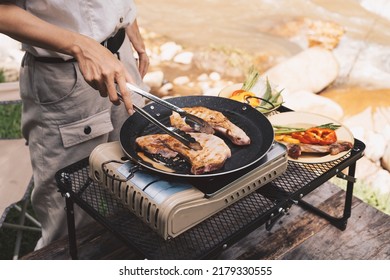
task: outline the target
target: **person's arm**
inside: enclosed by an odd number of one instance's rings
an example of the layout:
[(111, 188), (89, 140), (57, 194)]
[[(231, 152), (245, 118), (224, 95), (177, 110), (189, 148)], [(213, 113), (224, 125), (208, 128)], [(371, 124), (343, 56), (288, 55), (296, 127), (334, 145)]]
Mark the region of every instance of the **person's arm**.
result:
[(117, 83), (123, 98), (123, 101), (129, 113), (133, 114), (133, 108), (131, 98), (126, 86), (126, 82), (132, 82), (133, 80), (129, 73), (125, 69), (122, 63), (108, 50), (102, 46), (96, 41), (86, 36), (59, 27), (44, 21), (13, 4), (0, 4), (0, 33), (7, 35), (14, 39), (24, 43), (54, 51), (72, 56), (78, 61), (81, 72), (85, 80), (93, 87), (99, 91), (101, 95), (105, 97), (108, 95), (111, 102), (115, 104), (119, 104), (119, 100), (116, 91), (115, 83)]
[(129, 38), (135, 50), (138, 54), (138, 66), (141, 77), (143, 78), (147, 72), (149, 65), (149, 58), (147, 54), (142, 36), (141, 36), (137, 22), (136, 18), (135, 21), (130, 25), (126, 28), (126, 33)]

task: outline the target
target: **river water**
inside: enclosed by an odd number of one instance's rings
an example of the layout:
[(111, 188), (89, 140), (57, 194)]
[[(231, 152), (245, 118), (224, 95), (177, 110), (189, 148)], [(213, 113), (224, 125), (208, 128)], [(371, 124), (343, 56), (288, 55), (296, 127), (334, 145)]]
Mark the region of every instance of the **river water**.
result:
[[(213, 44), (229, 45), (250, 50), (268, 49), (272, 48), (287, 53), (292, 53), (298, 51), (300, 47), (288, 40), (280, 37), (267, 34), (267, 31), (275, 25), (295, 17), (306, 17), (339, 23), (346, 29), (348, 36), (360, 40), (368, 40), (372, 42), (383, 44), (390, 44), (390, 1), (373, 0), (369, 1), (349, 0), (239, 0), (232, 1), (228, 0), (199, 0), (195, 1), (189, 0), (149, 0), (145, 1), (137, 0), (140, 24), (151, 30), (167, 35), (176, 41), (198, 46)], [(368, 36), (374, 23), (379, 26), (374, 33)]]
[[(340, 62), (340, 76), (347, 76), (354, 83), (362, 83), (379, 88), (390, 88), (390, 0), (244, 0), (163, 0), (136, 0), (139, 24), (147, 29), (167, 36), (177, 42), (186, 46), (201, 47), (213, 45), (236, 48), (251, 52), (271, 52), (277, 56), (286, 57), (293, 55), (301, 51), (303, 47), (299, 42), (269, 32), (273, 27), (298, 17), (337, 23), (344, 28), (345, 33), (338, 47), (333, 51)], [(359, 54), (363, 61), (356, 61)], [(358, 70), (351, 71), (355, 65)]]

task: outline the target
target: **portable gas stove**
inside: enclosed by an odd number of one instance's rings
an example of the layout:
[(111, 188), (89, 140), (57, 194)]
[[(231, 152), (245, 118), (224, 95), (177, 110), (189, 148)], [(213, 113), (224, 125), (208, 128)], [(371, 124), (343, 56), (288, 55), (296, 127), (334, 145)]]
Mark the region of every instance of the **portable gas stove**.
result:
[(89, 157), (90, 173), (90, 178), (106, 189), (127, 208), (159, 235), (166, 240), (177, 236), (258, 189), (281, 175), (287, 169), (287, 158), (285, 145), (274, 143), (268, 152), (261, 160), (246, 168), (230, 174), (219, 176), (203, 178), (181, 178), (153, 172), (129, 160), (123, 151), (119, 142), (112, 142), (97, 146)]

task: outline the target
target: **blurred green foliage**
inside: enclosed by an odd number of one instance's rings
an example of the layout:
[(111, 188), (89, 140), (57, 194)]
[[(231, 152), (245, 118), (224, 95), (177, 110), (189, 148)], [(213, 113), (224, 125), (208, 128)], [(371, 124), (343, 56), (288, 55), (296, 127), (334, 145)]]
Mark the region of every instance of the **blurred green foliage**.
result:
[[(6, 139), (21, 138), (21, 116), (22, 104), (17, 101), (15, 102), (5, 102), (0, 105), (0, 139)], [(9, 260), (13, 258), (13, 254), (16, 237), (16, 231), (15, 229), (0, 227), (0, 260)], [(37, 241), (40, 237), (40, 232), (24, 231), (19, 256), (20, 257), (34, 250)], [(18, 224), (20, 213), (17, 209), (11, 208), (6, 217), (5, 222), (13, 224)], [(5, 78), (2, 70), (0, 68), (0, 82), (5, 82)], [(30, 204), (27, 211), (30, 215), (35, 216)], [(35, 226), (26, 220), (25, 226)]]
[(21, 117), (22, 103), (9, 103), (7, 104), (0, 104), (0, 139), (9, 139), (20, 138), (22, 137), (21, 130)]
[[(354, 185), (354, 190), (353, 194), (358, 198), (364, 202), (381, 211), (386, 214), (390, 215), (390, 193), (381, 193), (377, 190), (373, 189), (370, 185), (366, 184), (361, 180), (357, 180), (357, 181)], [(331, 182), (345, 190), (346, 188), (345, 181), (339, 178), (335, 177), (331, 179)]]
[(6, 82), (5, 81), (5, 77), (4, 72), (1, 68), (0, 71), (0, 83)]

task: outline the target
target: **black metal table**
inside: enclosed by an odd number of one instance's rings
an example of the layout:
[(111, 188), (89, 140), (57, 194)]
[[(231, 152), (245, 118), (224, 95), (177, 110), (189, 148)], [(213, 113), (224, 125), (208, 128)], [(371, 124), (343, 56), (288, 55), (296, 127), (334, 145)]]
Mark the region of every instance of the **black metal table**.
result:
[[(97, 184), (89, 178), (89, 158), (84, 159), (60, 170), (55, 174), (59, 189), (65, 198), (68, 218), (69, 249), (72, 259), (78, 258), (73, 211), (74, 202), (85, 210), (91, 216), (128, 245), (148, 259), (191, 259), (212, 258), (216, 256), (227, 247), (233, 244), (263, 224), (269, 229), (294, 203), (324, 218), (341, 230), (346, 229), (347, 221), (351, 214), (351, 210), (356, 162), (363, 156), (365, 144), (355, 138), (354, 148), (346, 155), (336, 161), (318, 164), (308, 164), (293, 162), (289, 162), (287, 169), (282, 175), (253, 193), (243, 198), (177, 237), (166, 241), (155, 233), (112, 196), (105, 188)], [(331, 216), (306, 202), (302, 198), (334, 176), (347, 180), (344, 210), (340, 217)], [(348, 167), (348, 174), (341, 173)]]

